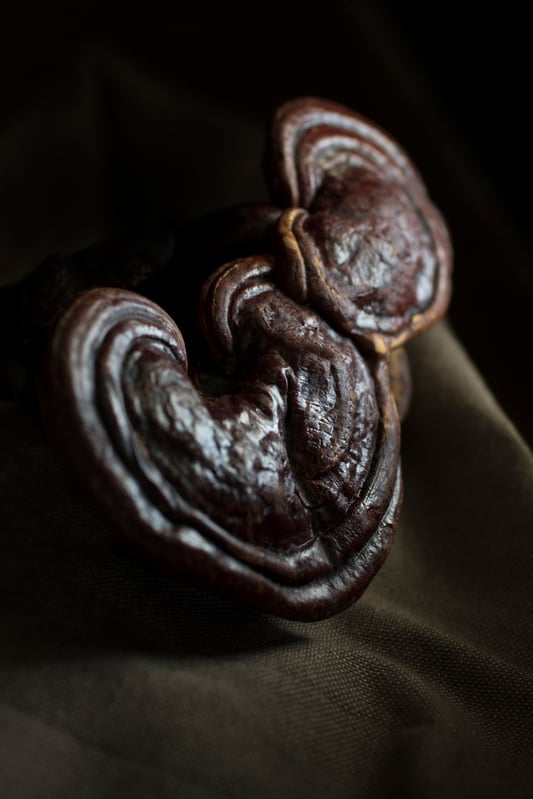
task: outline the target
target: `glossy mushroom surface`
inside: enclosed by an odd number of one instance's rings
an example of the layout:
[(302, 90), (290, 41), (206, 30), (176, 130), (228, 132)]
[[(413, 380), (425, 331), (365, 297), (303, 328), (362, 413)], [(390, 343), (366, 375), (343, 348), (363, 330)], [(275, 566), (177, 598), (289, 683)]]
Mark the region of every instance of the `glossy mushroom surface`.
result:
[(450, 294), (451, 250), (445, 225), (406, 155), (390, 137), (348, 109), (309, 97), (286, 104), (274, 115), (264, 162), (274, 204), (248, 213), (270, 252), (246, 253), (216, 268), (188, 303), (197, 307), (197, 325), (205, 344), (184, 341), (179, 322), (149, 298), (126, 288), (98, 287), (81, 293), (58, 319), (47, 355), (43, 392), (43, 413), (76, 472), (125, 538), (164, 566), (281, 616), (309, 621), (326, 617), (343, 609), (360, 595), (385, 558), (392, 542), (401, 505), (400, 420), (409, 405), (410, 379), (403, 343), (444, 314)]

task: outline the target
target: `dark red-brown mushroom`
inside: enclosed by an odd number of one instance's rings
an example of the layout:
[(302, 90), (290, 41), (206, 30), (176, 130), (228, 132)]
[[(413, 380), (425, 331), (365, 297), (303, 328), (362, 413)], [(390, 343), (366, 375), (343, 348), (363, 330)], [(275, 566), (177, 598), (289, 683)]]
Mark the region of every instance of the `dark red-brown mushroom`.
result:
[(198, 330), (203, 330), (205, 350), (193, 346), (191, 362), (177, 320), (147, 297), (124, 288), (100, 287), (81, 293), (58, 319), (47, 356), (43, 393), (44, 413), (77, 473), (126, 539), (169, 568), (281, 616), (304, 620), (322, 619), (344, 608), (361, 594), (390, 549), (401, 503), (399, 413), (405, 414), (409, 395), (409, 372), (402, 344), (445, 313), (450, 293), (451, 252), (446, 228), (407, 156), (390, 137), (347, 109), (309, 97), (286, 104), (273, 117), (265, 163), (274, 205), (249, 214), (270, 251), (247, 252), (214, 270), (190, 304), (198, 302)]

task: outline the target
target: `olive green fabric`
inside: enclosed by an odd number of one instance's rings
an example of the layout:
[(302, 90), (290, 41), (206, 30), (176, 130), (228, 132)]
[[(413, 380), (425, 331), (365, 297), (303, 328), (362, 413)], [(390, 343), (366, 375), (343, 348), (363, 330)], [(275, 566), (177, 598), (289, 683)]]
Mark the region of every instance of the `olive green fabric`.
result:
[[(231, 797), (421, 797), (527, 797), (532, 795), (533, 689), (532, 670), (533, 458), (522, 437), (498, 403), (447, 323), (442, 323), (409, 345), (415, 387), (411, 411), (403, 428), (404, 506), (393, 551), (361, 601), (334, 618), (313, 625), (282, 621), (156, 572), (118, 547), (107, 522), (93, 509), (53, 451), (38, 420), (10, 401), (0, 404), (0, 484), (3, 554), (0, 566), (0, 795), (7, 799)], [(148, 193), (158, 186), (178, 219), (235, 202), (261, 198), (263, 190), (258, 169), (263, 136), (257, 121), (146, 74), (111, 54), (90, 56), (80, 76), (7, 127), (0, 137), (0, 162), (7, 177), (0, 187), (2, 272), (6, 278), (27, 269), (50, 250), (75, 248), (108, 234), (111, 215), (128, 192), (126, 163)]]

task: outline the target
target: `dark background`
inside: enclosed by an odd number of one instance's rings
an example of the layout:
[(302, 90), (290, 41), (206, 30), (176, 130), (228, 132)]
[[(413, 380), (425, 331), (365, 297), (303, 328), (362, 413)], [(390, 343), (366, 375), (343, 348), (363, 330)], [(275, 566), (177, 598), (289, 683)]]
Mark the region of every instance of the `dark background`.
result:
[[(405, 497), (396, 544), (368, 592), (345, 613), (315, 625), (284, 622), (150, 569), (115, 545), (110, 524), (81, 495), (81, 490), (25, 408), (1, 401), (0, 528), (3, 548), (0, 564), (0, 795), (9, 799), (93, 797), (186, 797), (271, 796), (522, 799), (532, 794), (532, 472), (530, 455), (508, 418), (533, 442), (530, 390), (532, 281), (530, 207), (529, 26), (509, 3), (467, 17), (467, 5), (324, 1), (319, 12), (310, 5), (134, 2), (15, 2), (0, 12), (0, 283), (30, 269), (51, 251), (77, 249), (97, 238), (166, 218), (178, 224), (221, 203), (261, 199), (260, 155), (263, 126), (276, 103), (308, 92), (340, 101), (380, 123), (407, 148), (449, 223), (455, 248), (454, 294), (449, 315), (453, 331), (440, 324), (408, 345), (415, 381), (412, 407), (401, 434)], [(458, 338), (489, 385), (489, 391), (458, 344)]]
[[(61, 2), (54, 0), (46, 3), (18, 2), (3, 9), (0, 43), (2, 118), (10, 115), (75, 64), (84, 48), (96, 41), (112, 43), (141, 61), (206, 92), (262, 116), (269, 107), (294, 94), (324, 94), (349, 103), (352, 98), (365, 105), (364, 110), (399, 130), (442, 123), (453, 127), (481, 168), (485, 170), (524, 232), (531, 242), (530, 209), (523, 203), (532, 168), (527, 153), (530, 144), (529, 107), (531, 101), (530, 34), (525, 15), (508, 3), (470, 13), (464, 3), (431, 4), (327, 0), (320, 12), (310, 4), (272, 1), (267, 4), (201, 2), (186, 4), (166, 2)], [(428, 112), (442, 114), (444, 119), (420, 121)]]
[[(321, 6), (273, 1), (267, 4), (198, 2), (190, 4), (155, 2), (53, 2), (40, 4), (19, 2), (3, 9), (0, 31), (0, 124), (7, 124), (40, 96), (68, 80), (91, 47), (110, 48), (175, 84), (263, 125), (277, 103), (297, 95), (311, 94), (339, 101), (369, 116), (393, 134), (412, 156), (449, 223), (456, 252), (455, 291), (450, 313), (452, 325), (515, 422), (529, 435), (529, 401), (516, 390), (516, 376), (531, 359), (532, 242), (530, 190), (531, 177), (529, 106), (530, 102), (529, 31), (525, 18), (508, 4), (468, 15), (465, 4), (437, 4), (328, 1)], [(166, 196), (146, 198), (145, 186), (129, 160), (115, 153), (116, 189), (109, 232), (150, 221), (169, 212)]]

